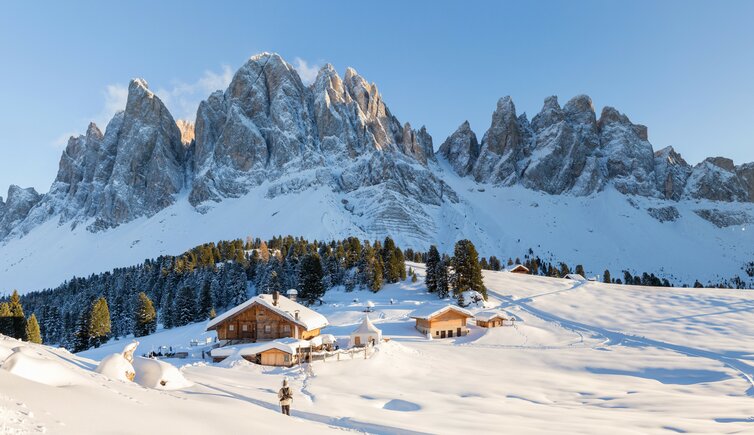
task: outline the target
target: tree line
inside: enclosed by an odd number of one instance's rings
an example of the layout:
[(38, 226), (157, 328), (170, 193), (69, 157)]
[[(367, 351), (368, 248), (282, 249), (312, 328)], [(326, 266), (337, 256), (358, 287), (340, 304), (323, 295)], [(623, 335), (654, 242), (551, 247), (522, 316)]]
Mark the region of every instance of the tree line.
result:
[[(394, 283), (407, 278), (404, 254), (391, 238), (372, 242), (352, 237), (329, 242), (311, 241), (291, 236), (278, 236), (268, 240), (249, 237), (199, 245), (178, 256), (163, 256), (146, 260), (141, 264), (83, 277), (75, 277), (54, 288), (31, 292), (19, 297), (17, 292), (0, 304), (0, 333), (24, 339), (31, 336), (26, 331), (28, 322), (39, 337), (39, 342), (60, 345), (76, 352), (100, 345), (110, 339), (128, 335), (143, 336), (155, 331), (159, 322), (166, 329), (208, 319), (247, 300), (250, 294), (282, 292), (290, 288), (297, 288), (299, 300), (306, 304), (318, 303), (328, 288), (343, 286), (347, 292), (361, 287), (377, 293), (386, 283)], [(31, 315), (27, 318), (23, 316), (23, 308)]]

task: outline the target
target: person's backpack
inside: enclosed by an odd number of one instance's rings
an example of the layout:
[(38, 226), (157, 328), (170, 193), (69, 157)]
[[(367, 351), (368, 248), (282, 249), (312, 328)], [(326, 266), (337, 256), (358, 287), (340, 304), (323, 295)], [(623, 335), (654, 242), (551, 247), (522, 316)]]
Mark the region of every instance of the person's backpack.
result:
[(285, 387), (287, 388), (283, 388), (282, 395), (282, 399), (284, 400), (288, 400), (292, 399), (292, 395), (290, 387)]

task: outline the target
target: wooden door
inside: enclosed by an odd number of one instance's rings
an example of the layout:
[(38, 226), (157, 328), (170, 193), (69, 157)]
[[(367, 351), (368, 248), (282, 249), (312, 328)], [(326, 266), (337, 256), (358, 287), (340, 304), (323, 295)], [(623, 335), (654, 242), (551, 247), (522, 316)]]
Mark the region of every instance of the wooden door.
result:
[(359, 336), (355, 336), (354, 339), (354, 345), (357, 346), (361, 345), (361, 341)]
[(440, 332), (440, 338), (442, 339), (446, 338), (446, 331), (444, 330)]

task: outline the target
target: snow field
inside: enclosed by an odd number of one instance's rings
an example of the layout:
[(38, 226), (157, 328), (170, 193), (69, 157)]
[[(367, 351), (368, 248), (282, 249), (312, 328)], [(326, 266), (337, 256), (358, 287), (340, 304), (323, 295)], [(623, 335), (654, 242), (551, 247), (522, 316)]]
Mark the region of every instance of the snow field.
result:
[[(149, 427), (168, 427), (187, 433), (220, 433), (256, 430), (268, 433), (351, 431), (383, 434), (442, 433), (576, 433), (583, 434), (744, 433), (752, 429), (752, 355), (754, 310), (748, 291), (705, 289), (672, 289), (609, 285), (487, 271), (483, 272), (490, 295), (488, 305), (501, 308), (516, 317), (515, 326), (486, 330), (472, 325), (468, 336), (442, 340), (425, 340), (409, 317), (414, 309), (446, 304), (423, 289), (424, 265), (410, 263), (420, 278), (418, 283), (405, 282), (386, 286), (381, 292), (329, 290), (324, 304), (313, 308), (327, 317), (331, 325), (322, 331), (335, 335), (342, 346), (361, 321), (369, 301), (374, 305), (370, 318), (390, 341), (379, 346), (371, 358), (318, 361), (304, 367), (284, 368), (260, 367), (242, 360), (213, 365), (195, 358), (166, 360), (192, 385), (171, 391), (161, 391), (128, 383), (110, 381), (91, 372), (97, 359), (121, 350), (127, 338), (75, 356), (60, 350), (44, 350), (94, 384), (55, 388), (0, 371), (0, 384), (10, 386), (3, 394), (26, 404), (36, 417), (25, 421), (54, 429), (54, 433), (91, 433), (95, 430), (132, 432)], [(191, 340), (204, 338), (204, 324), (195, 324), (142, 337), (137, 355), (162, 345), (185, 346)], [(284, 376), (288, 378), (295, 393), (291, 419), (279, 416), (276, 393)], [(136, 418), (114, 418), (112, 408)], [(96, 408), (99, 415), (92, 417), (86, 407)], [(15, 409), (7, 405), (2, 412), (15, 413)]]

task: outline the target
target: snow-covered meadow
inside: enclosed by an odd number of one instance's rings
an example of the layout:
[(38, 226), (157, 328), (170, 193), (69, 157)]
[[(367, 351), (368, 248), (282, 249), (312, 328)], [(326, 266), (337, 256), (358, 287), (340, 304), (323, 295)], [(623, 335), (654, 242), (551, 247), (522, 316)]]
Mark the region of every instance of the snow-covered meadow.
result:
[[(445, 303), (423, 291), (423, 264), (409, 264), (417, 271), (419, 282), (388, 285), (380, 293), (329, 291), (319, 310), (332, 324), (322, 332), (336, 335), (342, 346), (361, 320), (368, 300), (375, 305), (371, 318), (390, 341), (379, 346), (372, 358), (321, 362), (289, 369), (256, 366), (246, 362), (212, 364), (200, 361), (195, 353), (185, 360), (169, 359), (191, 385), (175, 390), (160, 390), (109, 379), (93, 371), (99, 360), (123, 349), (129, 338), (79, 354), (7, 340), (0, 341), (0, 386), (0, 433), (129, 433), (158, 431), (172, 433), (235, 433), (254, 431), (269, 433), (355, 431), (373, 433), (606, 433), (744, 433), (754, 428), (754, 351), (754, 293), (738, 290), (646, 288), (485, 271), (485, 283), (490, 292), (489, 307), (500, 307), (516, 318), (515, 325), (486, 330), (472, 326), (468, 337), (429, 341), (417, 332), (409, 315), (414, 309)], [(191, 340), (207, 340), (201, 323), (141, 337), (137, 355), (164, 346), (187, 347)], [(5, 366), (19, 345), (27, 355), (55, 367), (56, 378), (71, 382), (37, 382), (14, 374)], [(291, 419), (278, 414), (276, 393), (284, 376), (290, 380), (295, 392)]]

